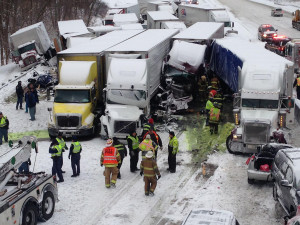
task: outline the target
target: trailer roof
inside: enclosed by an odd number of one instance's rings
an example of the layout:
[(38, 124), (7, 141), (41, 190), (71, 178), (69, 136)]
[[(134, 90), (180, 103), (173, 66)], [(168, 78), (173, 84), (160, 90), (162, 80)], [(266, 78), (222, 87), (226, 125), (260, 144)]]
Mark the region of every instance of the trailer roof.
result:
[(173, 39), (190, 40), (204, 40), (212, 38), (212, 37), (223, 25), (223, 23), (209, 22), (197, 22), (188, 28), (182, 31), (178, 34), (173, 37)]
[(125, 23), (123, 22), (132, 23), (137, 23), (138, 21), (138, 19), (135, 13), (128, 13), (124, 14), (114, 14), (113, 18), (113, 22), (116, 23)]
[(167, 22), (163, 22), (168, 28), (169, 29), (178, 29), (182, 30), (187, 28), (183, 21), (165, 21)]
[(134, 52), (146, 52), (150, 50), (155, 46), (165, 39), (170, 38), (178, 32), (178, 30), (170, 29), (149, 29), (144, 32), (113, 47), (105, 51), (112, 52), (125, 52), (129, 51)]
[(125, 24), (121, 25), (122, 30), (143, 30), (143, 28), (141, 24), (139, 23), (134, 23), (130, 24)]
[(244, 40), (238, 37), (224, 37), (226, 38), (216, 40), (216, 43), (228, 49), (234, 54), (236, 55), (244, 62), (263, 64), (270, 64), (283, 63), (289, 66), (293, 66), (293, 62), (290, 61), (264, 48), (265, 44), (266, 43), (256, 42), (250, 42), (246, 40)]
[(108, 5), (110, 9), (119, 9), (131, 7), (139, 4), (131, 2), (117, 2), (121, 0), (116, 1), (112, 0), (104, 0), (104, 2)]
[(89, 32), (86, 26), (83, 21), (84, 20), (70, 20), (66, 21), (58, 21), (58, 26), (60, 35), (61, 35), (65, 38), (69, 37), (70, 36), (76, 36), (89, 33)]
[(180, 20), (169, 12), (167, 11), (149, 11), (147, 12), (150, 17), (155, 21), (160, 20)]
[(143, 32), (145, 30), (116, 30), (118, 31), (113, 31), (104, 35), (86, 42), (85, 44), (59, 52), (58, 55), (71, 54), (98, 54), (111, 47), (132, 37), (138, 34)]
[(26, 27), (24, 28), (22, 28), (17, 31), (10, 36), (12, 36), (17, 35), (24, 32), (29, 31), (36, 28), (40, 26), (43, 26), (43, 22), (40, 22)]
[(212, 4), (208, 2), (201, 2), (203, 3), (195, 4), (189, 4), (181, 3), (180, 6), (188, 7), (193, 8), (199, 8), (207, 10), (218, 9), (225, 9), (224, 7)]

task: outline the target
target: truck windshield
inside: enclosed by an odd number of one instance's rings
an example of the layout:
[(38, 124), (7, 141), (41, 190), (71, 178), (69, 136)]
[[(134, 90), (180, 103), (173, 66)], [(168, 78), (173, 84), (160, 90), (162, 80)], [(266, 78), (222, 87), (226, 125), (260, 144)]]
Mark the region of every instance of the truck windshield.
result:
[(266, 27), (263, 27), (262, 30), (263, 32), (268, 31), (275, 31), (274, 27), (270, 26)]
[(89, 103), (90, 101), (90, 91), (88, 90), (59, 90), (59, 89), (55, 91), (55, 95), (54, 102), (59, 103)]
[(142, 101), (146, 100), (146, 92), (141, 90), (109, 90), (109, 95), (107, 96), (111, 96), (109, 100), (108, 98), (109, 103), (113, 103), (115, 102), (114, 99), (121, 98), (125, 98), (131, 100), (138, 101)]
[(20, 54), (22, 54), (29, 51), (34, 50), (35, 50), (35, 43), (31, 43), (31, 44), (24, 46), (18, 49)]
[(254, 99), (242, 99), (242, 107), (258, 108), (262, 108), (277, 109), (279, 101), (277, 100), (272, 100)]
[(231, 22), (224, 22), (224, 27), (231, 27)]

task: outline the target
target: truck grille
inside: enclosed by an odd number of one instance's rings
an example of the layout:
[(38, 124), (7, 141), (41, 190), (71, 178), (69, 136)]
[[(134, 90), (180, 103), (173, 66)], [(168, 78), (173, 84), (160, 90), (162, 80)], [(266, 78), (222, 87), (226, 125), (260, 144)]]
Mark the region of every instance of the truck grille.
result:
[(136, 122), (134, 121), (115, 121), (114, 128), (115, 133), (128, 133), (128, 134), (134, 130), (136, 129)]
[(60, 127), (79, 127), (80, 125), (80, 123), (81, 117), (76, 115), (58, 115), (57, 118), (57, 125)]
[(23, 60), (24, 65), (27, 66), (35, 63), (36, 62), (36, 58), (34, 56), (30, 56), (26, 58)]
[(269, 139), (270, 125), (265, 123), (245, 123), (244, 126), (244, 133), (243, 137), (244, 139), (244, 143), (255, 144), (265, 144), (269, 142)]

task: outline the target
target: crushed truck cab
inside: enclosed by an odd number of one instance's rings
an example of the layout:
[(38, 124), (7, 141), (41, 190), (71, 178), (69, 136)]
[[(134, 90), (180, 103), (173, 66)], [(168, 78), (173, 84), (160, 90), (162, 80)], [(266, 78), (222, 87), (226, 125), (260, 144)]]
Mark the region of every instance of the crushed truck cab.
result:
[(90, 61), (63, 61), (59, 63), (60, 73), (60, 79), (59, 83), (55, 88), (55, 93), (52, 116), (50, 118), (48, 129), (50, 136), (57, 136), (58, 132), (62, 132), (64, 136), (78, 135), (81, 136), (88, 136), (93, 134), (95, 130), (94, 122), (95, 115), (93, 112), (97, 102), (97, 75), (96, 62)]

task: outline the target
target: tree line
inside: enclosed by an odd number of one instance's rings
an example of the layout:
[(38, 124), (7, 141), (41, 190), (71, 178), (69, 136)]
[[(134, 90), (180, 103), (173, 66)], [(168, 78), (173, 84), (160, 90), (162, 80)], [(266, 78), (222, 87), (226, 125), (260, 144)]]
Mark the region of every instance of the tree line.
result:
[(96, 18), (105, 16), (108, 8), (106, 4), (100, 0), (48, 0), (44, 1), (38, 0), (0, 0), (0, 21), (3, 23), (0, 23), (0, 66), (4, 65), (9, 62), (10, 50), (9, 36), (21, 28), (43, 21), (51, 39), (52, 38), (57, 37), (58, 31), (58, 27), (57, 22), (62, 20), (83, 19), (87, 26), (91, 26)]

